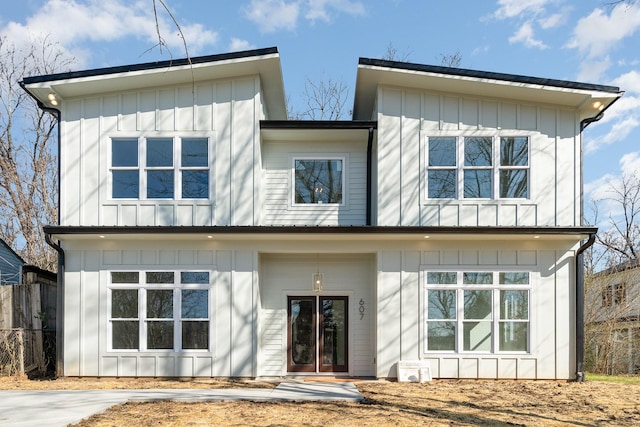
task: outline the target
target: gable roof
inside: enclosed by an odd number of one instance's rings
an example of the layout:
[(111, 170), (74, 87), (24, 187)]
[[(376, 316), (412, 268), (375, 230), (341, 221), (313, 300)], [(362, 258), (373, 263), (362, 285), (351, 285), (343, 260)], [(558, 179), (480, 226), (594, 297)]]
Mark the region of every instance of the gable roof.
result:
[(463, 95), (522, 101), (543, 104), (552, 104), (580, 109), (581, 119), (597, 116), (619, 98), (623, 93), (618, 87), (578, 82), (492, 72), (365, 58), (359, 58), (355, 92), (353, 115), (354, 120), (364, 120), (371, 119), (375, 102), (377, 87), (383, 85), (436, 91)]
[(279, 55), (276, 47), (262, 49), (145, 63), (27, 77), (20, 84), (41, 103), (43, 107), (57, 109), (55, 104), (51, 104), (50, 95), (63, 100), (70, 97), (83, 96), (119, 91), (133, 90), (170, 85), (187, 84), (208, 80), (256, 75), (260, 76), (264, 100), (269, 118), (279, 120), (286, 119), (287, 115), (283, 81)]

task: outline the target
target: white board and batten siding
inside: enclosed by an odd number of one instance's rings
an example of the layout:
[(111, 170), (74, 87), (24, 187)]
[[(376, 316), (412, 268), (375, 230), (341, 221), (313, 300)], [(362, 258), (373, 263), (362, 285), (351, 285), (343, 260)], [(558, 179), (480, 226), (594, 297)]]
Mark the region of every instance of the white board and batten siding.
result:
[[(257, 325), (257, 252), (245, 249), (214, 248), (201, 242), (186, 241), (146, 243), (124, 241), (115, 248), (109, 244), (86, 244), (69, 242), (66, 246), (64, 357), (64, 376), (87, 376), (212, 377), (256, 377)], [(211, 285), (209, 289), (210, 343), (209, 350), (171, 351), (137, 351), (109, 350), (107, 288), (111, 271), (167, 271), (172, 270), (211, 271)]]
[[(575, 298), (575, 289), (570, 285), (574, 280), (573, 258), (576, 247), (569, 243), (544, 244), (524, 248), (516, 243), (490, 241), (481, 243), (465, 241), (432, 243), (427, 250), (417, 247), (410, 250), (399, 245), (391, 245), (386, 249), (380, 250), (377, 256), (377, 291), (378, 317), (376, 325), (377, 335), (377, 377), (396, 377), (398, 360), (424, 360), (429, 362), (433, 378), (535, 379), (573, 379), (575, 372), (575, 314), (572, 302)], [(530, 300), (529, 350), (525, 352), (447, 352), (427, 351), (424, 340), (426, 323), (425, 314), (425, 276), (427, 271), (529, 271), (531, 283)]]
[[(262, 225), (293, 225), (297, 226), (314, 225), (322, 226), (331, 225), (364, 225), (366, 221), (366, 211), (367, 141), (315, 141), (293, 142), (264, 142), (262, 148), (264, 175), (264, 184), (262, 192)], [(341, 158), (345, 163), (343, 167), (345, 183), (342, 205), (297, 205), (293, 203), (293, 160), (297, 158), (324, 158)]]
[[(61, 134), (65, 145), (61, 154), (61, 225), (72, 226), (115, 225), (119, 226), (176, 225), (254, 225), (258, 223), (257, 186), (261, 179), (258, 124), (263, 115), (260, 80), (257, 76), (239, 79), (207, 82), (199, 82), (194, 85), (169, 87), (160, 89), (106, 94), (87, 98), (65, 100), (62, 111)], [(120, 200), (112, 198), (110, 192), (110, 139), (120, 137), (206, 137), (210, 139), (211, 198), (196, 201), (164, 200)]]
[[(577, 112), (553, 106), (523, 104), (507, 100), (472, 98), (422, 91), (415, 91), (386, 87), (378, 87), (378, 109), (377, 185), (378, 189), (377, 224), (388, 226), (580, 226), (580, 145)], [(426, 137), (444, 136), (529, 136), (530, 146), (530, 198), (526, 200), (457, 200), (437, 201), (427, 199), (424, 182)]]

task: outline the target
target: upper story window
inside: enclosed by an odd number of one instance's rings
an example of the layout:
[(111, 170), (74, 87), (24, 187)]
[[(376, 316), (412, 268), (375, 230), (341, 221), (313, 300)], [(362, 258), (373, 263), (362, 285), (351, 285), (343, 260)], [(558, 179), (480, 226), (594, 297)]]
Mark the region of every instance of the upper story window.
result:
[(344, 202), (344, 158), (295, 158), (293, 162), (294, 200), (294, 204), (327, 204), (342, 205)]
[(463, 137), (443, 136), (445, 137), (429, 137), (427, 141), (427, 197), (439, 199), (466, 199), (529, 198), (529, 137), (495, 137), (489, 136)]
[(601, 296), (602, 300), (602, 307), (612, 307), (621, 305), (626, 302), (626, 282), (621, 282), (610, 285), (606, 285), (602, 290)]
[(169, 138), (113, 138), (111, 146), (111, 194), (113, 199), (206, 199), (210, 197), (210, 177), (209, 138)]

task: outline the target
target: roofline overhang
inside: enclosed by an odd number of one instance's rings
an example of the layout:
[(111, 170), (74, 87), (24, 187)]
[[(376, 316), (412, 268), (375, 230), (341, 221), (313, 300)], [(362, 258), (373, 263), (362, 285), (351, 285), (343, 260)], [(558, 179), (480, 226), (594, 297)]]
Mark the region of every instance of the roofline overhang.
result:
[(154, 235), (161, 238), (204, 236), (218, 240), (228, 240), (248, 238), (253, 239), (298, 239), (302, 236), (311, 239), (327, 240), (347, 236), (351, 239), (366, 240), (386, 240), (390, 239), (403, 240), (459, 240), (479, 238), (499, 240), (520, 239), (524, 236), (530, 236), (532, 240), (562, 240), (579, 241), (592, 235), (597, 232), (597, 227), (437, 227), (389, 226), (55, 226), (44, 226), (44, 232), (61, 240), (70, 240), (84, 238), (116, 237), (121, 238)]
[(377, 129), (377, 121), (367, 120), (339, 120), (341, 121), (333, 120), (260, 120), (260, 128), (268, 130), (272, 129), (281, 130), (291, 129), (298, 130), (304, 130), (333, 129), (346, 130), (353, 129), (360, 130)]
[(620, 87), (571, 81), (449, 67), (427, 65), (367, 58), (360, 58), (357, 72), (353, 114), (354, 119), (367, 119), (372, 117), (377, 88), (381, 86), (400, 87), (477, 97), (562, 106), (574, 108), (580, 111), (581, 118), (592, 117), (607, 108), (624, 94)]
[(109, 93), (151, 89), (162, 86), (193, 85), (202, 81), (259, 76), (269, 118), (283, 120), (287, 118), (286, 100), (279, 54), (276, 47), (251, 50), (136, 64), (26, 77), (20, 82), (21, 86), (44, 106), (58, 109), (67, 99), (93, 96)]

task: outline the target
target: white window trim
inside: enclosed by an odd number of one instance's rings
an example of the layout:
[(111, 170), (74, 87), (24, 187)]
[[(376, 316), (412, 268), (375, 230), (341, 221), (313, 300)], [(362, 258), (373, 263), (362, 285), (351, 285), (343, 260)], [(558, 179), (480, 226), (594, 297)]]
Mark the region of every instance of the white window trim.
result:
[[(108, 159), (107, 199), (111, 202), (150, 201), (161, 203), (166, 203), (172, 201), (187, 201), (195, 203), (203, 202), (214, 203), (214, 185), (215, 181), (214, 162), (214, 136), (210, 133), (196, 133), (190, 134), (186, 132), (177, 134), (158, 134), (152, 133), (141, 135), (115, 135), (110, 137), (107, 151)], [(188, 167), (182, 167), (181, 156), (182, 139), (201, 138), (208, 140), (208, 166)], [(172, 198), (147, 198), (147, 173), (154, 170), (174, 170), (174, 193)], [(182, 172), (186, 170), (205, 170), (209, 171), (208, 198), (182, 198)], [(173, 139), (173, 166), (147, 167), (146, 162), (147, 139)], [(113, 198), (113, 171), (119, 170), (138, 170), (139, 198)], [(112, 158), (113, 148), (113, 140), (138, 139), (138, 167), (114, 167)]]
[[(349, 180), (348, 167), (349, 157), (347, 153), (341, 154), (328, 153), (326, 154), (310, 154), (302, 153), (300, 154), (294, 154), (290, 156), (289, 188), (290, 188), (289, 206), (294, 209), (332, 210), (338, 208), (348, 208), (348, 178)], [(298, 160), (342, 160), (342, 199), (341, 203), (314, 204), (312, 203), (296, 203), (295, 198), (295, 162)]]
[[(491, 270), (467, 268), (462, 269), (457, 268), (421, 268), (420, 319), (421, 353), (426, 356), (442, 355), (489, 355), (493, 356), (516, 355), (532, 355), (532, 350), (534, 322), (532, 318), (532, 311), (534, 295), (534, 271), (526, 269), (514, 269), (497, 267)], [(464, 350), (464, 338), (463, 325), (465, 321), (464, 316), (464, 290), (492, 290), (492, 324), (491, 351), (480, 351)], [(428, 290), (456, 290), (456, 325), (455, 350), (428, 350), (427, 325), (429, 321), (428, 316)], [(501, 290), (528, 290), (528, 320), (504, 320), (528, 324), (527, 344), (527, 351), (499, 351), (500, 303), (499, 294)], [(463, 285), (463, 273), (493, 273), (493, 283), (488, 285)], [(529, 273), (529, 283), (525, 285), (499, 284), (499, 273)], [(457, 273), (456, 284), (427, 284), (427, 273)]]
[[(107, 322), (106, 346), (107, 352), (130, 353), (178, 353), (182, 354), (194, 352), (201, 353), (209, 353), (213, 351), (213, 294), (213, 270), (191, 269), (183, 269), (179, 270), (156, 268), (144, 270), (133, 270), (139, 274), (139, 283), (111, 283), (111, 272), (131, 271), (132, 270), (117, 269), (107, 271), (107, 310), (106, 314)], [(208, 319), (191, 319), (195, 321), (209, 321), (209, 332), (207, 349), (182, 349), (182, 323), (183, 319), (181, 309), (182, 289), (208, 290)], [(113, 349), (113, 321), (118, 319), (112, 319), (112, 293), (114, 289), (133, 290), (138, 291), (138, 310), (139, 344), (138, 349)], [(147, 349), (146, 323), (150, 320), (165, 320), (174, 322), (174, 349)], [(169, 319), (148, 319), (146, 311), (146, 295), (148, 290), (163, 290), (173, 290), (173, 317)], [(205, 272), (209, 274), (209, 284), (180, 283), (180, 276), (181, 272)], [(174, 272), (174, 282), (165, 284), (146, 284), (146, 272)]]
[[(424, 151), (423, 163), (421, 170), (422, 181), (424, 187), (421, 192), (421, 204), (432, 203), (487, 201), (498, 202), (529, 201), (533, 199), (532, 195), (531, 161), (533, 135), (529, 132), (516, 131), (508, 132), (456, 132), (422, 131), (426, 135), (422, 138)], [(464, 137), (492, 137), (492, 163), (491, 167), (464, 166)], [(502, 137), (528, 137), (528, 166), (500, 166), (500, 145)], [(492, 198), (464, 198), (464, 170), (479, 170), (482, 169), (492, 169)], [(429, 185), (428, 170), (456, 170), (456, 198), (428, 198)], [(500, 170), (527, 170), (527, 180), (528, 198), (507, 198), (497, 197), (500, 193)], [(429, 166), (429, 138), (439, 138), (442, 137), (456, 138), (456, 166)]]

